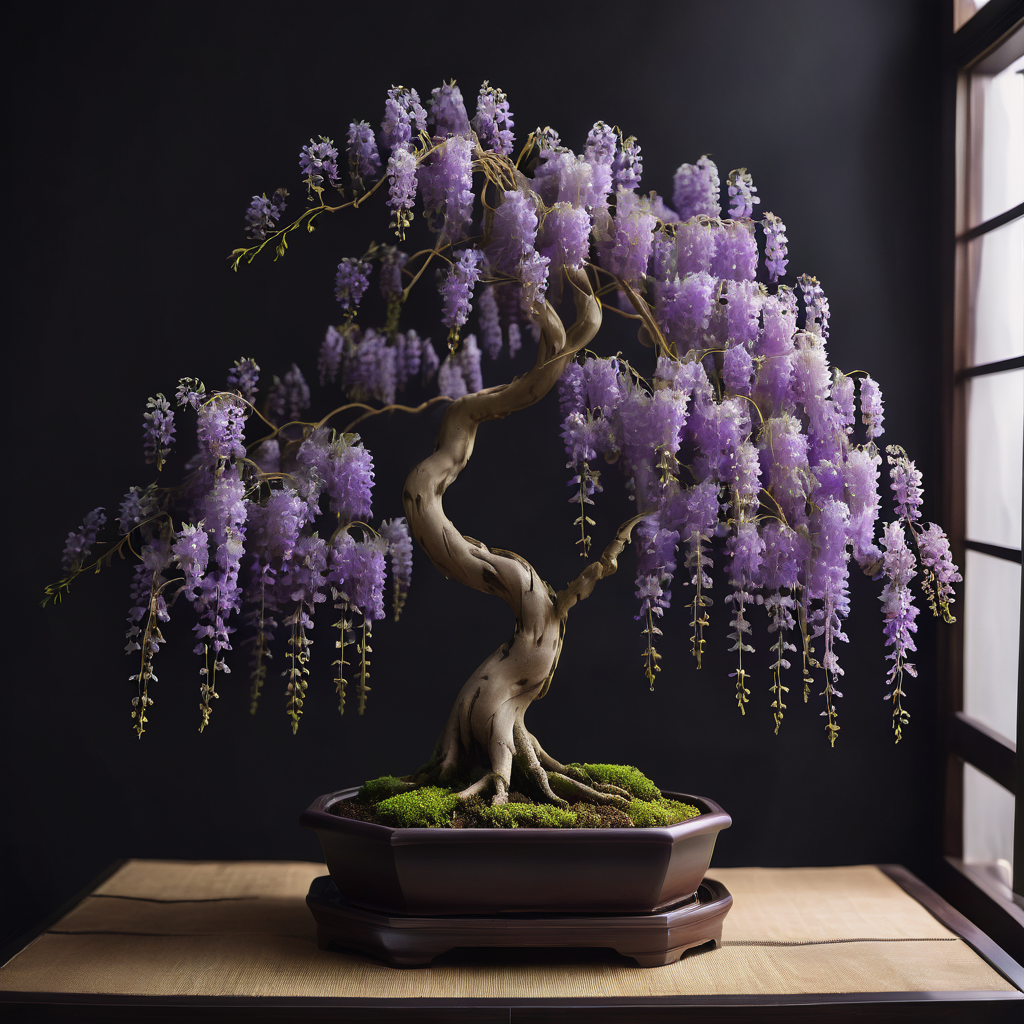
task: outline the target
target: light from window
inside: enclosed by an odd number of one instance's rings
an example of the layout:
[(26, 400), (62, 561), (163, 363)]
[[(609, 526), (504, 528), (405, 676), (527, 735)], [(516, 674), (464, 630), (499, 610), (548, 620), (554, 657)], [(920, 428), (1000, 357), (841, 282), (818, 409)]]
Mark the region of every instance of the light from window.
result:
[(1020, 549), (1022, 528), (1022, 484), (1021, 467), (1024, 456), (1024, 368), (977, 376), (968, 382), (967, 447), (966, 539), (1013, 549)]
[(987, 221), (1024, 201), (1024, 56), (996, 74), (974, 73), (971, 77), (971, 118), (972, 150), (980, 156), (979, 177), (974, 186), (977, 191), (974, 200), (970, 226)]
[[(1024, 355), (1024, 217), (984, 234), (967, 244), (973, 279), (969, 300), (971, 343), (971, 365), (978, 365)], [(1024, 187), (1024, 170), (1022, 170), (1022, 187)]]
[(964, 806), (963, 817), (964, 861), (968, 863), (984, 864), (997, 869), (992, 873), (1008, 886), (1012, 877), (1013, 847), (1014, 798), (1011, 793), (969, 764), (964, 763)]
[(1017, 693), (1021, 600), (1021, 565), (968, 549), (964, 570), (964, 712), (1012, 742), (1016, 742)]

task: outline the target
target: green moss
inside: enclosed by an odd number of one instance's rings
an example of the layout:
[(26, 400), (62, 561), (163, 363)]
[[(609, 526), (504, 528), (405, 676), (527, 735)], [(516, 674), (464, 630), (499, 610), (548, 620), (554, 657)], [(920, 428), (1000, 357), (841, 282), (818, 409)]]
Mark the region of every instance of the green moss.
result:
[(645, 801), (657, 801), (661, 799), (661, 793), (654, 783), (636, 768), (628, 765), (588, 764), (572, 764), (567, 767), (573, 768), (594, 782), (612, 784), (624, 789), (637, 799)]
[(625, 810), (636, 827), (661, 827), (689, 819), (701, 813), (697, 808), (677, 801), (660, 798), (656, 801), (649, 801), (634, 799)]
[(636, 827), (660, 827), (668, 824), (668, 811), (659, 804), (649, 801), (634, 799), (625, 810)]
[(697, 807), (679, 801), (663, 798), (662, 805), (666, 807), (669, 812), (669, 824), (687, 820), (699, 816), (701, 812)]
[(384, 823), (393, 827), (446, 827), (451, 825), (453, 813), (459, 802), (457, 794), (453, 791), (437, 787), (425, 787), (408, 792), (400, 793), (383, 800), (376, 806), (377, 813)]
[(548, 805), (510, 803), (505, 805), (485, 807), (480, 812), (482, 819), (493, 827), (504, 828), (534, 827), (549, 828), (571, 828), (577, 826), (577, 815), (572, 811)]
[(364, 782), (357, 796), (357, 800), (368, 803), (377, 803), (397, 794), (410, 791), (415, 788), (413, 783), (404, 781), (392, 775), (388, 775)]

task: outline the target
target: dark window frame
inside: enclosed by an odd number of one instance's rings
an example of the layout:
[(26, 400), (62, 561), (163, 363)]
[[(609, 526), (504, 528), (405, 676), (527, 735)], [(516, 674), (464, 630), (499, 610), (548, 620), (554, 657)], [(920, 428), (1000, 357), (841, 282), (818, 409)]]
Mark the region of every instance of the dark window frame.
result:
[[(941, 889), (947, 899), (1004, 945), (1019, 960), (1024, 960), (1024, 807), (1016, 804), (1018, 794), (1024, 794), (1024, 757), (1018, 757), (1015, 745), (963, 712), (963, 616), (941, 638), (940, 663), (943, 667), (943, 749), (945, 780), (945, 803)], [(1024, 366), (1024, 356), (976, 366), (970, 366), (966, 246), (971, 241), (1024, 216), (1024, 203), (973, 227), (967, 219), (968, 100), (970, 74), (1013, 62), (1016, 52), (1006, 61), (1007, 41), (1018, 32), (1024, 43), (1024, 3), (1019, 0), (991, 0), (954, 34), (952, 4), (949, 0), (943, 78), (944, 225), (944, 406), (942, 507), (956, 561), (963, 566), (967, 549), (1021, 564), (1021, 551), (971, 540), (966, 535), (966, 393), (970, 379)], [(980, 866), (963, 861), (963, 764), (970, 763), (1015, 795), (1013, 889)], [(1018, 666), (1017, 734), (1024, 737), (1024, 630)]]

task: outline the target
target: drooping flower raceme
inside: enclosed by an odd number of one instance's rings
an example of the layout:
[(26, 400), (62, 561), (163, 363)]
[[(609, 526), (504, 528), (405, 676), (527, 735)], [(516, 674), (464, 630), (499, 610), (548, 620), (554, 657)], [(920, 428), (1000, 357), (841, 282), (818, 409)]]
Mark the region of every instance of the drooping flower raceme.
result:
[(656, 308), (662, 332), (683, 350), (700, 345), (701, 333), (707, 329), (716, 299), (717, 280), (709, 274), (701, 272), (690, 274), (660, 283), (657, 291)]
[(158, 470), (162, 468), (165, 459), (169, 452), (175, 433), (174, 414), (167, 399), (161, 393), (147, 400), (147, 410), (144, 414), (144, 455), (147, 463), (155, 463)]
[(315, 142), (312, 138), (308, 145), (302, 146), (299, 163), (301, 174), (314, 185), (321, 185), (325, 179), (332, 185), (336, 185), (338, 180), (338, 152), (331, 139), (320, 135), (320, 142)]
[(487, 260), (497, 273), (515, 274), (520, 260), (534, 249), (538, 226), (538, 218), (534, 203), (524, 194), (516, 190), (503, 192), (503, 201), (494, 214), (491, 239), (486, 249)]
[(435, 128), (435, 135), (443, 138), (447, 135), (467, 135), (470, 131), (470, 124), (460, 88), (452, 82), (432, 90), (428, 120)]
[(408, 254), (393, 246), (383, 246), (380, 251), (380, 262), (379, 285), (381, 296), (389, 303), (397, 301), (402, 297), (404, 289), (402, 274), (408, 259)]
[(711, 272), (717, 277), (733, 281), (754, 281), (759, 256), (752, 225), (746, 222), (733, 222), (722, 225), (715, 230), (716, 245), (714, 254), (711, 260)]
[(477, 302), (477, 311), (480, 337), (483, 349), (491, 359), (496, 359), (502, 349), (502, 334), (500, 325), (498, 308), (493, 286), (488, 285), (482, 289)]
[(539, 243), (538, 252), (549, 260), (549, 274), (560, 276), (562, 266), (579, 270), (588, 258), (590, 247), (591, 220), (585, 208), (572, 206), (569, 202), (557, 202), (546, 217)]
[(443, 323), (457, 336), (458, 328), (465, 324), (472, 309), (471, 301), (473, 290), (480, 276), (481, 270), (480, 265), (483, 260), (483, 253), (476, 249), (467, 249), (462, 251), (448, 273), (442, 277), (440, 287), (444, 308)]
[(718, 232), (709, 222), (695, 219), (678, 225), (675, 233), (677, 252), (676, 256), (677, 270), (680, 277), (695, 273), (709, 273), (718, 245)]
[(917, 630), (916, 619), (920, 611), (914, 604), (909, 584), (916, 573), (914, 554), (907, 545), (902, 523), (896, 522), (884, 525), (882, 542), (885, 549), (883, 571), (887, 581), (880, 596), (885, 620), (886, 646), (893, 648), (885, 657), (893, 662), (888, 679), (891, 690), (884, 698), (893, 700), (893, 721), (897, 742), (901, 737), (902, 726), (906, 725), (909, 717), (902, 706), (902, 688), (903, 672), (916, 677), (916, 668), (906, 657), (917, 649), (912, 636)]
[(97, 537), (99, 531), (106, 522), (106, 516), (103, 508), (99, 507), (93, 510), (86, 515), (78, 531), (69, 532), (65, 545), (62, 562), (63, 569), (67, 572), (80, 568), (87, 560)]
[(649, 201), (621, 188), (616, 195), (616, 211), (614, 221), (614, 233), (609, 253), (609, 268), (627, 281), (636, 282), (645, 275), (653, 247), (653, 232), (657, 219), (650, 211)]
[(404, 517), (382, 522), (380, 533), (390, 552), (394, 618), (397, 622), (406, 601), (411, 581), (413, 557), (413, 547), (407, 521)]
[(269, 232), (273, 230), (286, 205), (287, 190), (282, 188), (276, 190), (269, 199), (265, 195), (253, 196), (245, 215), (248, 237), (257, 240), (263, 241)]
[(630, 136), (622, 142), (621, 146), (616, 153), (612, 164), (613, 188), (631, 190), (638, 188), (641, 180), (643, 163), (641, 153), (641, 148), (634, 137)]
[(512, 152), (514, 140), (512, 130), (514, 123), (510, 111), (508, 99), (502, 91), (492, 87), (485, 80), (479, 92), (476, 111), (471, 125), (482, 148), (507, 156)]
[(925, 529), (916, 534), (916, 538), (922, 567), (927, 575), (924, 588), (933, 615), (941, 615), (948, 624), (955, 621), (950, 608), (955, 599), (953, 585), (963, 579), (953, 561), (949, 541), (943, 530), (936, 523), (930, 523)]
[(805, 330), (816, 331), (821, 337), (827, 339), (830, 314), (828, 301), (817, 279), (808, 275), (801, 275), (798, 281), (804, 299), (805, 309)]
[(237, 361), (229, 370), (227, 376), (227, 389), (238, 392), (244, 400), (250, 403), (254, 402), (256, 397), (260, 368), (254, 360), (246, 358)]
[[(224, 652), (231, 650), (230, 636), (235, 630), (229, 624), (231, 617), (241, 609), (242, 588), (238, 579), (244, 547), (247, 507), (244, 499), (245, 487), (238, 474), (237, 466), (232, 465), (216, 478), (210, 491), (201, 501), (197, 510), (213, 545), (206, 572), (195, 591), (194, 601), (199, 620), (194, 630), (198, 642), (194, 652), (208, 659), (200, 671), (202, 679), (200, 690), (201, 729), (207, 726), (212, 709), (211, 702), (216, 696), (216, 672), (230, 673), (230, 669), (224, 659)], [(213, 664), (209, 663), (209, 654), (213, 654)]]
[(291, 369), (281, 378), (275, 376), (267, 393), (266, 406), (269, 413), (277, 422), (298, 420), (302, 413), (310, 406), (310, 392), (309, 387), (299, 367), (293, 363)]
[(414, 132), (418, 134), (426, 130), (426, 112), (420, 103), (417, 90), (396, 86), (389, 90), (385, 106), (385, 116), (381, 126), (383, 140), (393, 154), (400, 150), (404, 150), (410, 145)]
[(526, 254), (520, 264), (519, 271), (519, 279), (522, 285), (522, 298), (525, 305), (529, 308), (535, 303), (542, 301), (547, 285), (549, 273), (549, 259), (534, 250)]
[(881, 557), (881, 553), (875, 544), (874, 529), (880, 505), (878, 483), (881, 458), (876, 452), (863, 448), (852, 448), (847, 455), (845, 467), (845, 498), (850, 510), (849, 536), (856, 561), (865, 569), (875, 569)]
[(183, 591), (190, 601), (195, 601), (209, 561), (209, 536), (203, 527), (203, 522), (197, 525), (183, 524), (172, 547), (173, 553), (179, 567), (184, 574)]
[(882, 397), (878, 384), (870, 376), (866, 375), (860, 380), (860, 404), (862, 421), (866, 429), (868, 438), (872, 440), (884, 433), (883, 423), (884, 419)]
[(197, 436), (200, 452), (206, 460), (212, 463), (243, 456), (245, 452), (243, 437), (247, 410), (244, 404), (233, 396), (223, 394), (212, 397), (198, 409)]
[(891, 490), (894, 496), (897, 515), (909, 522), (921, 519), (920, 507), (923, 503), (922, 474), (901, 448), (891, 445), (886, 448), (890, 467)]
[(766, 212), (762, 220), (762, 225), (765, 235), (765, 266), (773, 283), (785, 275), (788, 261), (786, 257), (788, 239), (786, 235), (786, 227), (782, 220), (772, 213)]
[(331, 510), (342, 524), (371, 518), (372, 513), (372, 493), (374, 478), (373, 460), (370, 452), (359, 442), (351, 443), (342, 436), (331, 443), (326, 462), (325, 482)]
[(438, 370), (438, 384), (440, 393), (454, 399), (459, 398), (468, 393), (473, 393), (482, 389), (481, 354), (474, 335), (470, 334), (465, 337), (458, 351), (450, 352)]
[(335, 282), (335, 295), (337, 300), (346, 311), (354, 312), (358, 306), (369, 284), (370, 265), (361, 259), (345, 258), (338, 264)]
[(321, 386), (335, 382), (341, 365), (344, 346), (344, 339), (341, 333), (333, 326), (329, 326), (321, 346), (318, 361), (318, 370), (319, 382)]
[(685, 221), (695, 216), (719, 217), (721, 212), (720, 201), (720, 181), (716, 165), (706, 155), (701, 157), (695, 165), (683, 164), (677, 169), (674, 180), (673, 203), (680, 218)]
[(340, 533), (331, 548), (328, 578), (346, 598), (351, 606), (358, 610), (365, 620), (378, 620), (384, 618), (383, 593), (386, 579), (385, 544), (375, 540), (355, 541), (349, 533)]
[(133, 486), (129, 490), (124, 497), (119, 509), (118, 521), (120, 533), (125, 534), (149, 520), (159, 511), (154, 486), (143, 489)]
[(380, 171), (381, 163), (376, 140), (372, 129), (367, 121), (356, 122), (350, 122), (348, 133), (348, 152), (350, 179), (353, 189), (365, 189), (367, 185)]
[(392, 226), (397, 229), (399, 237), (403, 237), (404, 229), (411, 220), (411, 211), (415, 202), (417, 179), (416, 175), (417, 165), (416, 158), (408, 148), (398, 148), (393, 151), (388, 164), (387, 173), (390, 184), (388, 204), (394, 212)]
[(472, 215), (473, 198), (472, 167), (473, 143), (468, 136), (457, 135), (440, 144), (418, 168), (417, 175), (420, 196), (428, 227), (435, 233), (450, 241), (462, 237)]
[(744, 167), (730, 172), (728, 179), (728, 193), (730, 200), (729, 216), (733, 218), (751, 218), (753, 211), (753, 205), (760, 203), (760, 198), (755, 195), (757, 189), (753, 184), (751, 176)]

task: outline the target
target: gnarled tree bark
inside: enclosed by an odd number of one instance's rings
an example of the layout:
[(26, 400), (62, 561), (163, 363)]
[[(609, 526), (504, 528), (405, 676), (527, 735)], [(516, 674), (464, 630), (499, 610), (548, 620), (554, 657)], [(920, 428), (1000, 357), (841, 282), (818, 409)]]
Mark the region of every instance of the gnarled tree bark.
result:
[(555, 385), (569, 361), (595, 337), (602, 322), (601, 306), (584, 271), (565, 271), (574, 292), (576, 319), (567, 331), (549, 303), (534, 307), (542, 331), (536, 361), (530, 371), (508, 383), (456, 399), (445, 412), (432, 455), (417, 465), (406, 480), (403, 501), (413, 537), (434, 565), (445, 575), (479, 591), (500, 597), (514, 611), (514, 635), (473, 672), (459, 693), (432, 759), (411, 777), (416, 783), (468, 781), (460, 794), (464, 799), (491, 789), (493, 804), (506, 803), (514, 767), (541, 798), (564, 806), (566, 796), (600, 802), (624, 803), (628, 794), (613, 786), (589, 786), (545, 752), (523, 723), (527, 707), (546, 693), (557, 665), (569, 608), (590, 594), (597, 580), (616, 571), (616, 561), (640, 516), (626, 522), (598, 561), (591, 563), (565, 591), (555, 594), (526, 559), (511, 551), (492, 548), (460, 532), (446, 516), (441, 499), (472, 456), (478, 424), (502, 418), (537, 403)]

